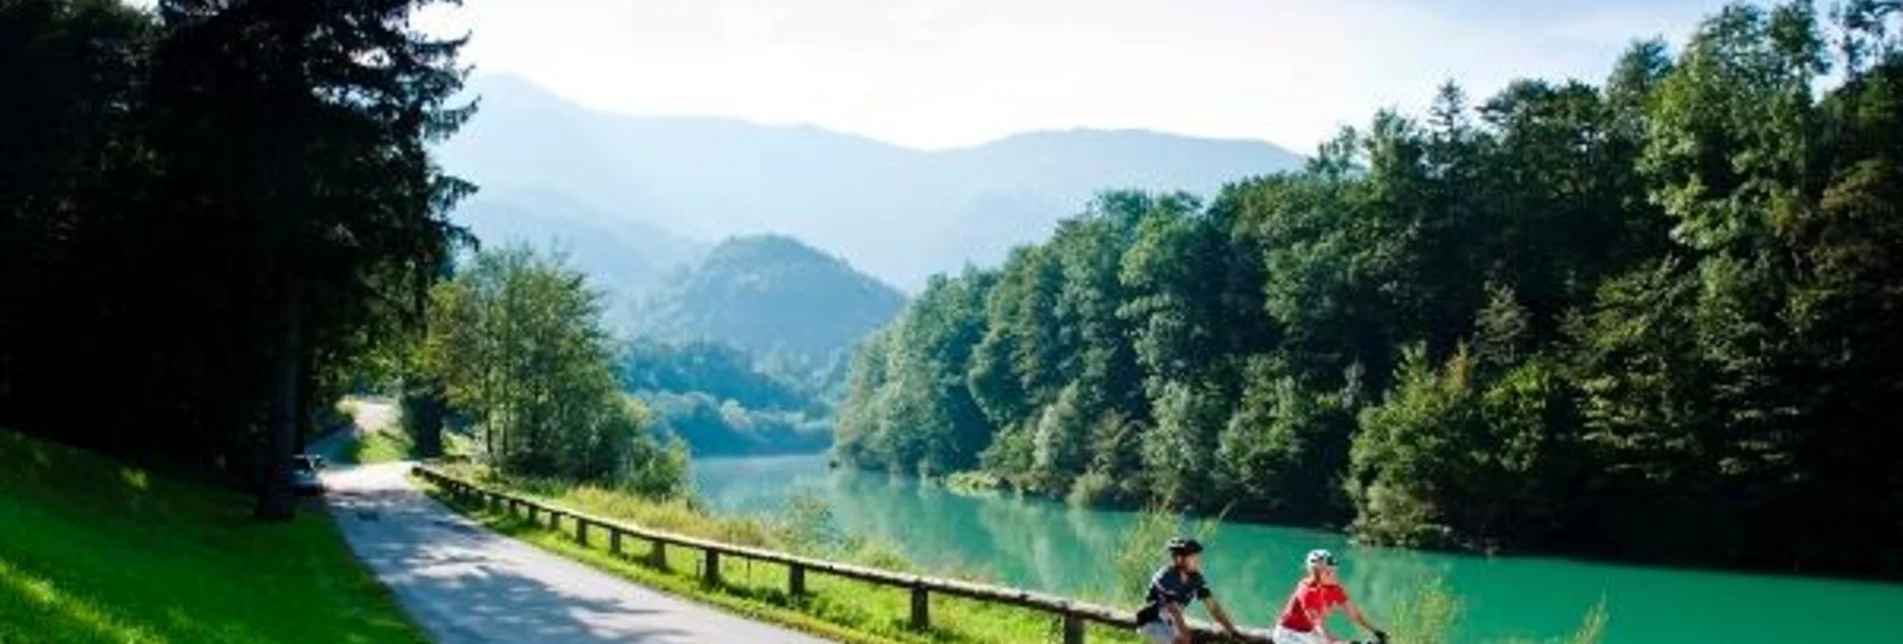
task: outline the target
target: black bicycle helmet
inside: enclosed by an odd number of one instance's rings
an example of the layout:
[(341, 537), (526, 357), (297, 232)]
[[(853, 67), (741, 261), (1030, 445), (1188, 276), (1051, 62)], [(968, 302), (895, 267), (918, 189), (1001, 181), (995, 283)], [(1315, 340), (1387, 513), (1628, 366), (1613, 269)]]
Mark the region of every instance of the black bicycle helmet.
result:
[(1203, 547), (1199, 542), (1194, 539), (1183, 537), (1176, 537), (1169, 540), (1167, 548), (1170, 554), (1178, 556), (1191, 555), (1197, 554), (1203, 552)]

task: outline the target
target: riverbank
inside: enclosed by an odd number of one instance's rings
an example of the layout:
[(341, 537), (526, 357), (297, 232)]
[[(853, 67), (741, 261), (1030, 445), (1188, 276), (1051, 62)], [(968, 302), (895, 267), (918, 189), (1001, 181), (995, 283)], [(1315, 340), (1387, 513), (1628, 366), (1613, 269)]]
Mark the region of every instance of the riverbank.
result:
[[(460, 501), (418, 479), (435, 498), (499, 532), (597, 568), (661, 590), (842, 641), (872, 643), (961, 642), (1007, 644), (1051, 640), (1061, 632), (1057, 618), (1036, 611), (935, 595), (931, 599), (932, 628), (920, 631), (908, 626), (910, 593), (817, 574), (807, 577), (808, 594), (797, 598), (785, 592), (786, 569), (777, 565), (730, 561), (721, 562), (721, 584), (710, 587), (702, 582), (697, 554), (670, 548), (666, 566), (607, 553), (599, 539), (589, 546), (576, 543), (573, 534), (549, 529), (546, 525)], [(791, 502), (779, 517), (725, 516), (710, 513), (685, 499), (656, 500), (598, 487), (569, 485), (558, 481), (496, 477), (473, 465), (446, 466), (452, 474), (559, 505), (667, 532), (889, 570), (988, 581), (969, 570), (925, 569), (904, 558), (893, 545), (843, 533), (833, 527), (829, 509), (815, 502)], [(1130, 632), (1093, 625), (1087, 628), (1087, 642), (1137, 642)]]
[[(1343, 580), (1356, 600), (1385, 625), (1432, 580), (1440, 578), (1463, 605), (1452, 641), (1467, 642), (1565, 640), (1578, 629), (1583, 616), (1603, 599), (1610, 614), (1606, 642), (1722, 641), (1731, 644), (1771, 644), (1814, 639), (1854, 639), (1868, 635), (1864, 615), (1903, 612), (1903, 585), (1848, 580), (1625, 565), (1551, 557), (1493, 556), (1375, 547), (1352, 543), (1336, 532), (1227, 521), (1207, 541), (1211, 583), (1229, 609), (1248, 623), (1269, 623), (1278, 613), (1308, 549), (1328, 548), (1343, 558)], [(925, 567), (977, 568), (1001, 584), (1071, 596), (1096, 593), (1097, 571), (1111, 561), (1144, 515), (1138, 512), (1085, 508), (1028, 496), (961, 494), (942, 484), (921, 484), (916, 478), (841, 468), (829, 469), (824, 457), (697, 458), (691, 467), (697, 494), (712, 511), (725, 515), (772, 516), (792, 498), (823, 499), (841, 530), (898, 545), (907, 559)], [(1781, 610), (1792, 596), (1816, 598), (1818, 620), (1794, 625)], [(1110, 604), (1131, 599), (1112, 593)]]
[[(630, 557), (608, 555), (600, 538), (590, 546), (576, 544), (572, 531), (555, 531), (515, 516), (496, 514), (438, 493), (439, 499), (507, 534), (632, 580), (752, 615), (848, 641), (897, 642), (1006, 642), (1049, 641), (1059, 634), (1057, 619), (1042, 613), (935, 596), (931, 599), (934, 629), (914, 632), (906, 624), (907, 594), (846, 580), (809, 576), (810, 597), (795, 599), (784, 593), (787, 570), (777, 565), (723, 560), (719, 588), (702, 586), (697, 555), (670, 548), (667, 568), (657, 568)], [(557, 505), (657, 530), (881, 568), (1003, 584), (985, 570), (921, 565), (897, 551), (900, 545), (840, 532), (830, 507), (814, 499), (794, 499), (775, 514), (718, 514), (684, 500), (657, 501), (603, 489), (544, 481), (485, 478), (486, 484)], [(1411, 588), (1405, 600), (1384, 603), (1381, 624), (1410, 641), (1598, 642), (1605, 625), (1603, 606), (1574, 621), (1563, 636), (1455, 639), (1464, 604), (1443, 585), (1429, 578)], [(1095, 572), (1105, 593), (1082, 593), (1084, 599), (1134, 610), (1127, 598), (1140, 597), (1144, 581), (1159, 560), (1154, 544), (1185, 528), (1171, 515), (1151, 515), (1126, 533), (1124, 546), (1099, 554)], [(1093, 626), (1089, 641), (1133, 641), (1126, 631)], [(458, 477), (484, 477), (482, 470), (464, 465), (455, 472)], [(1338, 632), (1353, 632), (1344, 623)]]

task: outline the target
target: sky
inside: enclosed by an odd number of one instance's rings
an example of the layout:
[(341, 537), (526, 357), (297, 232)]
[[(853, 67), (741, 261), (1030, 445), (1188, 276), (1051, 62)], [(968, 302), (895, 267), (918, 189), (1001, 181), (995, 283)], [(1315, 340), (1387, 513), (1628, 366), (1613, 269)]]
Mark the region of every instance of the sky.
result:
[(1724, 3), (1716, 0), (863, 0), (466, 0), (462, 7), (437, 7), (418, 17), (418, 26), (435, 33), (470, 33), (466, 57), (481, 72), (513, 73), (588, 107), (633, 114), (724, 116), (771, 124), (807, 124), (928, 150), (973, 145), (1017, 132), (1081, 127), (1150, 129), (1200, 136), (1265, 140), (1305, 153), (1343, 126), (1363, 124), (1380, 107), (1420, 112), (1441, 82), (1455, 79), (1474, 97), (1484, 97), (1517, 77), (1603, 79), (1620, 52), (1635, 39), (1662, 35), (1675, 44)]

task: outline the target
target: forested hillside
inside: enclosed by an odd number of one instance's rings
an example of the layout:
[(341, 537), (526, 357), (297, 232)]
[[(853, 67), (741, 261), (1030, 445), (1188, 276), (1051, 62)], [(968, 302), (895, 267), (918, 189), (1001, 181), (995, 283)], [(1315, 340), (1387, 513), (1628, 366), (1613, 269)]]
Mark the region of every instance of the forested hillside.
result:
[(696, 456), (821, 451), (831, 445), (832, 402), (826, 389), (837, 377), (802, 374), (791, 376), (766, 373), (750, 353), (722, 344), (711, 342), (666, 343), (643, 339), (630, 342), (621, 355), (619, 368), (622, 385), (647, 403), (658, 431), (683, 439)]
[(668, 279), (668, 284), (645, 303), (637, 317), (636, 333), (674, 341), (710, 340), (739, 347), (791, 372), (819, 370), (847, 353), (867, 334), (892, 319), (903, 305), (904, 296), (891, 287), (854, 269), (851, 265), (787, 236), (766, 235), (731, 238), (714, 247), (696, 267)]
[(1809, 5), (1733, 6), (1710, 18), (1679, 52), (1655, 41), (1634, 45), (1603, 84), (1522, 80), (1474, 106), (1450, 85), (1424, 116), (1385, 113), (1327, 143), (1302, 171), (1239, 181), (1207, 203), (1181, 195), (1107, 194), (1044, 243), (1016, 250), (1004, 267), (933, 280), (898, 320), (865, 342), (853, 361), (836, 454), (857, 466), (933, 475), (976, 469), (1018, 489), (1090, 503), (1164, 503), (1232, 516), (1345, 527), (1367, 541), (1410, 545), (1529, 549), (1890, 575), (1903, 574), (1902, 426), (1890, 404), (1903, 392), (1903, 212), (1903, 70), (1895, 4), (1855, 1), (1828, 30)]

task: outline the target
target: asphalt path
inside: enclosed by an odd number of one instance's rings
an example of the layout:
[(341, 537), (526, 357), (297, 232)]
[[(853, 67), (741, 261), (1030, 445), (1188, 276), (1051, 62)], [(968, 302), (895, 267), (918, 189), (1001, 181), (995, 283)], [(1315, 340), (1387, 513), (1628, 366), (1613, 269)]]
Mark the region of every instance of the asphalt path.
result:
[[(711, 643), (816, 644), (826, 640), (752, 620), (649, 589), (492, 532), (424, 495), (406, 478), (408, 463), (388, 463), (358, 467), (336, 466), (325, 470), (326, 501), (350, 547), (384, 585), (390, 588), (413, 619), (437, 641), (446, 644), (486, 642), (637, 642), (663, 644)], [(360, 414), (361, 421), (388, 418), (387, 408)]]

